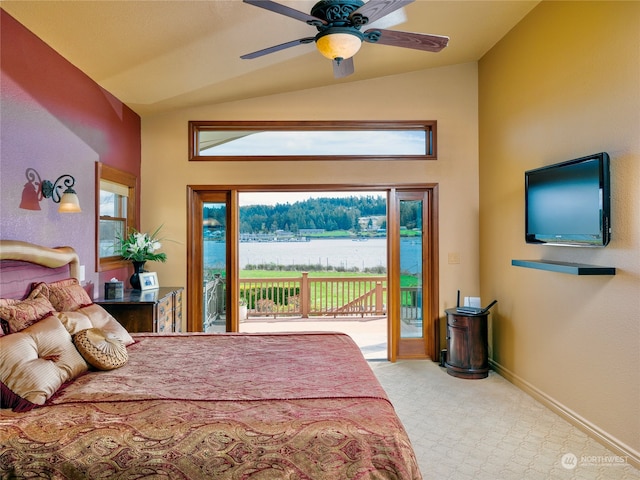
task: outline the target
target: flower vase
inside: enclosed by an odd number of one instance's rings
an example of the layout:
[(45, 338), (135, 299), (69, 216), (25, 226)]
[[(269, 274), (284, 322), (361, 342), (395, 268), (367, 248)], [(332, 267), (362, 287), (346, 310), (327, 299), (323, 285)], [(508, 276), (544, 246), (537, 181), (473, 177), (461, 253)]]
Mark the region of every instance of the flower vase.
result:
[(131, 286), (134, 290), (141, 290), (141, 285), (140, 281), (139, 274), (145, 271), (144, 268), (146, 262), (142, 261), (133, 261), (134, 272), (130, 278), (130, 282)]

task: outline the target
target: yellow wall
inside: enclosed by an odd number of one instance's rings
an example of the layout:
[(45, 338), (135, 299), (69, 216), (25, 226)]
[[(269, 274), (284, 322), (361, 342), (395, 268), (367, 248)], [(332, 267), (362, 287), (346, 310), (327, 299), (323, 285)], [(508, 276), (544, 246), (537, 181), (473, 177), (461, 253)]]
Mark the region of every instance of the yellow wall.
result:
[[(156, 117), (145, 117), (142, 122), (142, 230), (148, 230), (164, 223), (163, 236), (179, 241), (163, 245), (169, 259), (166, 264), (154, 264), (162, 285), (186, 285), (186, 185), (191, 184), (205, 185), (246, 184), (337, 184), (341, 183), (376, 184), (434, 182), (440, 183), (440, 273), (441, 311), (455, 303), (455, 291), (459, 288), (470, 294), (479, 294), (478, 229), (477, 63), (472, 63), (390, 77), (219, 105), (201, 106)], [(187, 121), (192, 120), (408, 120), (413, 119), (438, 120), (438, 161), (417, 161), (385, 162), (375, 161), (331, 162), (187, 162)], [(460, 253), (460, 264), (448, 265), (448, 252)]]
[[(542, 2), (479, 62), (480, 185), (480, 256), (482, 297), (499, 299), (491, 324), (492, 356), (501, 372), (531, 393), (566, 412), (577, 422), (639, 459), (640, 444), (640, 97), (640, 2)], [(525, 245), (524, 240), (524, 209), (523, 174), (525, 170), (606, 150), (611, 155), (613, 239), (607, 248), (595, 249)], [(512, 267), (510, 259), (535, 259), (539, 258), (617, 267), (617, 276), (587, 277)]]

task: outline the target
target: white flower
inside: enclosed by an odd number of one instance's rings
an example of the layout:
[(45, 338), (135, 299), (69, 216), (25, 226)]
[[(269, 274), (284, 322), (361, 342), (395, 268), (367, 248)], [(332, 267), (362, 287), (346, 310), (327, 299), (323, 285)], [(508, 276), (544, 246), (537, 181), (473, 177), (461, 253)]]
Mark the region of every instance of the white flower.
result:
[(159, 227), (153, 234), (142, 233), (132, 230), (128, 237), (121, 239), (121, 246), (120, 253), (122, 257), (129, 260), (145, 262), (146, 261), (157, 261), (166, 262), (166, 254), (162, 253), (153, 253), (161, 248), (161, 243), (156, 237), (160, 229)]

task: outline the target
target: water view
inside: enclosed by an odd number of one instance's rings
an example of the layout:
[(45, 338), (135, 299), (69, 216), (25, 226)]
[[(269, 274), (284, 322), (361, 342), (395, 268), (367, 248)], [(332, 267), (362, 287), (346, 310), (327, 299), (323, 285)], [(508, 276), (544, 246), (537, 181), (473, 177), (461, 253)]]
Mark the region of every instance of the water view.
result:
[[(363, 241), (356, 241), (349, 239), (314, 239), (307, 242), (244, 242), (240, 244), (240, 250), (239, 261), (241, 269), (246, 269), (247, 265), (273, 264), (282, 266), (297, 265), (321, 265), (326, 268), (339, 268), (347, 270), (356, 268), (361, 271), (382, 266), (386, 271), (386, 238), (374, 238)], [(216, 241), (204, 241), (204, 258), (205, 268), (223, 268), (225, 260), (225, 243)], [(420, 270), (419, 265), (413, 264), (411, 259), (417, 258), (414, 254), (403, 255), (403, 259), (407, 259), (401, 266), (402, 271), (406, 273), (414, 273)], [(415, 239), (408, 238), (401, 240), (404, 253), (412, 249), (419, 251), (421, 243)]]

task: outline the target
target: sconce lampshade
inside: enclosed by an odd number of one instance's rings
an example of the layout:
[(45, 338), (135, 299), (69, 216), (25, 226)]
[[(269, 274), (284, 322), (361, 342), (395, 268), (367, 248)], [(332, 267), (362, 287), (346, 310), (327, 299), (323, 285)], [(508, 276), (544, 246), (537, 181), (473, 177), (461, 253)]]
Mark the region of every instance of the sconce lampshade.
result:
[(81, 210), (78, 197), (75, 191), (71, 188), (67, 188), (64, 192), (60, 200), (58, 211), (62, 213), (74, 213), (81, 212)]
[(334, 28), (329, 30), (323, 35), (316, 36), (316, 46), (318, 50), (322, 55), (331, 60), (342, 60), (350, 58), (358, 52), (362, 44), (363, 36), (357, 29), (347, 28)]

